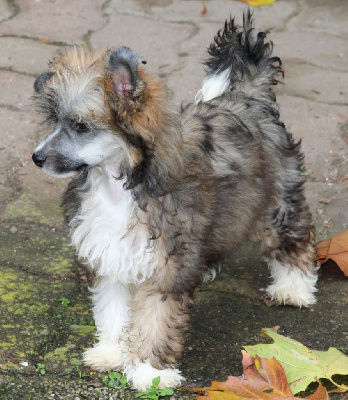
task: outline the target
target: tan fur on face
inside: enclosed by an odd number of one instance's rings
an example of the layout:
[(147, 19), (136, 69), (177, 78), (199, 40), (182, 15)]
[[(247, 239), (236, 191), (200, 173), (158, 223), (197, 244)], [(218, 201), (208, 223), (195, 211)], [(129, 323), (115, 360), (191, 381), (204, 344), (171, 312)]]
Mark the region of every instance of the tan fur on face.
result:
[[(160, 157), (157, 162), (165, 162), (168, 155), (172, 162), (178, 161), (178, 151), (181, 151), (181, 132), (179, 128), (172, 129), (176, 124), (172, 116), (167, 110), (167, 89), (161, 80), (153, 75), (147, 72), (143, 67), (139, 67), (138, 74), (139, 81), (134, 96), (134, 100), (124, 99), (119, 94), (115, 93), (112, 80), (109, 75), (105, 81), (105, 97), (108, 103), (107, 105), (113, 112), (114, 119), (110, 119), (110, 128), (118, 132), (120, 127), (127, 132), (136, 134), (141, 136), (151, 152)], [(133, 169), (143, 161), (141, 152), (136, 147), (129, 147), (129, 165)], [(164, 175), (168, 171), (163, 171)]]
[(145, 82), (146, 85), (145, 90), (144, 101), (142, 111), (131, 116), (130, 124), (136, 132), (142, 132), (142, 135), (146, 141), (153, 142), (161, 140), (162, 131), (165, 121), (164, 121), (166, 114), (165, 110), (166, 102), (165, 95), (166, 97), (166, 88), (160, 80), (152, 75), (146, 72), (144, 68), (139, 68), (139, 79)]
[(65, 70), (71, 73), (81, 73), (81, 72), (92, 68), (96, 70), (102, 71), (103, 69), (105, 54), (104, 50), (97, 51), (93, 49), (86, 46), (73, 46), (64, 48), (58, 52), (50, 63), (49, 66), (51, 71), (61, 70), (61, 71)]
[(50, 96), (55, 93), (54, 97), (56, 104), (56, 111), (61, 117), (74, 119), (78, 122), (82, 122), (88, 120), (97, 120), (106, 126), (107, 121), (110, 119), (110, 113), (106, 105), (104, 92), (105, 62), (105, 51), (95, 51), (86, 47), (71, 46), (60, 50), (49, 64), (49, 72), (53, 74), (49, 79), (47, 83), (43, 88), (43, 92)]

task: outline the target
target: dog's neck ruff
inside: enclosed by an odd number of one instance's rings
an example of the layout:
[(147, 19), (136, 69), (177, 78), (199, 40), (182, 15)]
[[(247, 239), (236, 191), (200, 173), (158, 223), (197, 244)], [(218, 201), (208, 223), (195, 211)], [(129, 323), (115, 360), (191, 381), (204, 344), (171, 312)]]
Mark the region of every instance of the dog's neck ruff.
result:
[(98, 276), (108, 276), (117, 281), (127, 284), (139, 284), (152, 275), (156, 266), (154, 262), (154, 249), (150, 245), (150, 236), (146, 225), (138, 223), (138, 218), (141, 211), (133, 200), (130, 191), (123, 188), (124, 181), (115, 179), (118, 174), (110, 161), (106, 161), (98, 166), (92, 168), (89, 172), (86, 184), (89, 189), (81, 194), (82, 200), (79, 214), (70, 222), (72, 243), (76, 248), (79, 259), (95, 271)]

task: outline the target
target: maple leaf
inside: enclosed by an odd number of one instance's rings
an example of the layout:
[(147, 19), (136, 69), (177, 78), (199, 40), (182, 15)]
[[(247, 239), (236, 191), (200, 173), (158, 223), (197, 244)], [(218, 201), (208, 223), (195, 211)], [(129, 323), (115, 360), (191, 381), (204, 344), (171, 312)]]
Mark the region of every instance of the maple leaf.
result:
[(270, 359), (274, 357), (280, 362), (284, 370), (292, 392), (294, 394), (304, 391), (310, 383), (316, 381), (322, 377), (329, 380), (343, 391), (348, 390), (348, 387), (344, 385), (339, 385), (332, 380), (332, 375), (348, 375), (348, 357), (335, 348), (331, 348), (327, 351), (319, 351), (311, 350), (299, 342), (281, 335), (267, 328), (262, 335), (270, 337), (274, 340), (274, 344), (260, 344), (252, 346), (245, 346), (244, 349), (252, 355), (258, 355)]
[[(257, 356), (253, 357), (245, 351), (242, 351), (243, 357), (242, 363), (243, 367), (243, 375), (240, 377), (229, 376), (226, 382), (222, 382), (212, 381), (212, 386), (208, 388), (200, 388), (196, 391), (202, 391), (204, 395), (197, 395), (197, 400), (204, 400), (202, 399), (215, 400), (259, 399), (280, 400), (286, 399), (289, 400), (298, 400), (298, 398), (293, 396), (290, 390), (284, 370), (279, 362), (274, 358), (270, 360)], [(308, 397), (309, 400), (327, 400), (328, 396), (326, 389), (321, 384), (312, 396)]]
[(317, 243), (317, 254), (318, 256), (317, 261), (322, 264), (331, 259), (336, 263), (343, 272), (345, 276), (348, 276), (348, 231), (346, 231), (334, 236), (330, 239)]

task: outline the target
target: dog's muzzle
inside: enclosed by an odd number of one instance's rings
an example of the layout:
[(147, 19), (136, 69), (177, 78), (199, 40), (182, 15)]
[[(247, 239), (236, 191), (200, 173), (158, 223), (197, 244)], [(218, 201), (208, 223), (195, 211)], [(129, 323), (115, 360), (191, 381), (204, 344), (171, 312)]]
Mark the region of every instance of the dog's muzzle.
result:
[(46, 156), (41, 153), (37, 152), (32, 155), (32, 159), (35, 164), (39, 167), (43, 167), (44, 164), (47, 158), (47, 156)]

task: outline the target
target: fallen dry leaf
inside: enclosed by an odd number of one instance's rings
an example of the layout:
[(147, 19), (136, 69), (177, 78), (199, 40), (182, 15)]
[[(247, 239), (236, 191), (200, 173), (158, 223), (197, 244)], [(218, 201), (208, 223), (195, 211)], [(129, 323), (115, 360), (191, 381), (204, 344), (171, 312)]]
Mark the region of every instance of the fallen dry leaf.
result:
[(239, 1), (244, 2), (251, 6), (256, 7), (262, 5), (267, 5), (272, 3), (276, 1), (277, 0), (236, 0)]
[(324, 386), (322, 386), (319, 382), (319, 385), (315, 393), (308, 397), (309, 400), (328, 400), (329, 398), (328, 392), (326, 390)]
[(338, 117), (343, 119), (348, 120), (348, 116), (344, 114), (338, 113), (337, 115)]
[[(260, 399), (279, 400), (285, 399), (290, 400), (294, 400), (299, 399), (291, 393), (284, 370), (278, 361), (274, 358), (270, 360), (256, 356), (254, 358), (245, 351), (242, 351), (243, 357), (242, 363), (243, 367), (243, 374), (240, 378), (231, 376), (224, 382), (212, 381), (212, 386), (208, 388), (200, 388), (196, 390), (202, 393), (197, 395), (197, 400), (201, 400), (205, 399), (212, 400)], [(311, 400), (328, 400), (327, 390), (320, 385), (314, 394), (307, 398)]]
[(245, 350), (252, 355), (258, 355), (267, 359), (271, 359), (275, 356), (283, 368), (293, 394), (306, 390), (309, 384), (323, 378), (328, 380), (336, 386), (344, 390), (348, 390), (348, 386), (337, 384), (333, 379), (333, 375), (348, 375), (348, 357), (344, 354), (335, 348), (330, 348), (326, 351), (320, 351), (312, 350), (295, 340), (278, 334), (271, 329), (265, 328), (262, 335), (273, 339), (274, 343), (270, 344), (259, 344), (251, 346), (244, 346)]
[(327, 240), (317, 243), (317, 261), (321, 264), (325, 263), (329, 259), (333, 260), (339, 267), (343, 272), (345, 276), (348, 276), (348, 231), (345, 231)]
[(42, 38), (38, 38), (37, 41), (41, 43), (48, 44), (54, 44), (54, 41), (48, 40), (50, 39)]

